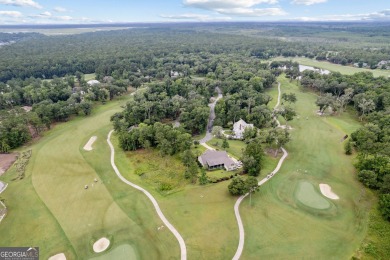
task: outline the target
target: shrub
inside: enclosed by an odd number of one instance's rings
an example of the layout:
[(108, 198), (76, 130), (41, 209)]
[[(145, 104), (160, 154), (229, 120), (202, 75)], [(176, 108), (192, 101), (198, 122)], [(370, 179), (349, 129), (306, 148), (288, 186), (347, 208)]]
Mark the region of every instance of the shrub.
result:
[(384, 218), (390, 221), (390, 194), (384, 194), (380, 196), (379, 203), (379, 209), (382, 214)]
[(350, 155), (352, 154), (352, 144), (350, 140), (348, 140), (345, 144), (344, 146), (345, 154)]

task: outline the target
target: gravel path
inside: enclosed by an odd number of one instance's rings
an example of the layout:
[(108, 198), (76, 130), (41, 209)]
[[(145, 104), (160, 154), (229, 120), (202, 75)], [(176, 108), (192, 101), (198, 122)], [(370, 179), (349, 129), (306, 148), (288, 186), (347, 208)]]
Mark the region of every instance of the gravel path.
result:
[(115, 164), (114, 157), (115, 159), (115, 151), (113, 146), (110, 140), (113, 130), (111, 130), (108, 135), (107, 140), (108, 143), (111, 151), (111, 163), (112, 167), (117, 175), (123, 182), (144, 193), (149, 199), (152, 203), (158, 215), (166, 227), (171, 231), (178, 241), (180, 246), (181, 254), (181, 260), (186, 260), (187, 258), (187, 253), (186, 246), (184, 240), (179, 233), (174, 227), (167, 219), (162, 212), (156, 200), (148, 191), (137, 185), (129, 181), (125, 178), (123, 177)]
[[(245, 233), (242, 221), (239, 210), (239, 207), (241, 203), (249, 194), (248, 192), (247, 194), (240, 196), (236, 202), (234, 206), (234, 210), (239, 230), (239, 242), (237, 250), (233, 258), (231, 259), (235, 260), (238, 260), (241, 256), (244, 247), (245, 237)], [(282, 147), (283, 155), (280, 159), (275, 169), (271, 173), (267, 175), (267, 177), (258, 182), (258, 186), (262, 185), (272, 178), (280, 169), (284, 161), (288, 155), (288, 152), (283, 148)], [(280, 105), (281, 91), (280, 87), (280, 83), (278, 81), (278, 99), (277, 104), (276, 104), (274, 109), (275, 109)], [(280, 122), (275, 118), (278, 124), (278, 127), (281, 127)]]
[(215, 87), (216, 92), (217, 90), (218, 96), (213, 102), (209, 104), (210, 110), (210, 114), (207, 126), (206, 133), (205, 137), (200, 140), (200, 144), (206, 143), (206, 142), (210, 141), (213, 137), (211, 133), (212, 128), (215, 117), (215, 106), (218, 100), (222, 98), (223, 97), (222, 92), (219, 87)]

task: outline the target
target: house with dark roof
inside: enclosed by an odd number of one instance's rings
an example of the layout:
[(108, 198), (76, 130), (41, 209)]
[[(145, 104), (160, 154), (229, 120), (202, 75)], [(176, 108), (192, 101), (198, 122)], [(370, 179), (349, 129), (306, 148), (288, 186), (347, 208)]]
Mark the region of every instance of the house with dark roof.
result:
[(199, 155), (198, 160), (201, 165), (209, 170), (224, 168), (225, 170), (229, 171), (237, 169), (237, 165), (228, 155), (226, 151), (220, 151), (208, 150), (200, 156)]

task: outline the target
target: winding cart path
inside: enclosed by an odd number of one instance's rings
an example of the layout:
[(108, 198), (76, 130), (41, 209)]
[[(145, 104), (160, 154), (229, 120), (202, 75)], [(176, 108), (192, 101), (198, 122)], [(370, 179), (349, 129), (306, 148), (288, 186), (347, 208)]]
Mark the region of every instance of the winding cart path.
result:
[(121, 180), (125, 183), (142, 192), (147, 196), (152, 203), (158, 215), (166, 227), (171, 231), (178, 241), (180, 246), (181, 254), (181, 260), (186, 260), (187, 258), (187, 253), (186, 246), (184, 240), (180, 234), (175, 228), (167, 219), (162, 212), (156, 200), (148, 191), (141, 187), (129, 181), (125, 178), (123, 177), (115, 164), (115, 150), (110, 140), (112, 134), (114, 130), (111, 130), (108, 135), (107, 140), (109, 146), (111, 151), (111, 165), (115, 172), (119, 178)]
[[(241, 203), (249, 194), (248, 192), (247, 194), (240, 196), (236, 202), (234, 206), (234, 210), (239, 230), (239, 242), (237, 250), (233, 258), (233, 260), (238, 260), (241, 256), (244, 247), (245, 237), (245, 233), (242, 220), (240, 215), (239, 208)], [(283, 155), (280, 159), (275, 169), (271, 173), (267, 175), (267, 177), (258, 182), (258, 186), (262, 185), (272, 178), (280, 169), (284, 161), (288, 155), (288, 152), (283, 148), (282, 147)], [(280, 105), (281, 93), (280, 84), (278, 81), (278, 100), (276, 105), (275, 106), (274, 110)], [(275, 119), (278, 125), (278, 127), (282, 127), (279, 121), (278, 121), (275, 116)]]

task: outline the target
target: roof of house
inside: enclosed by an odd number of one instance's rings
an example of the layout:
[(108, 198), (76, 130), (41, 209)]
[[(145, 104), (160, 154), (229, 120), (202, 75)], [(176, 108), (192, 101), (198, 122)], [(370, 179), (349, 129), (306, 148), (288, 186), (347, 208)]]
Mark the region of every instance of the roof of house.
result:
[(233, 128), (236, 130), (242, 130), (243, 132), (244, 128), (249, 127), (253, 127), (253, 124), (247, 124), (244, 120), (240, 119), (240, 120), (235, 123), (234, 122)]
[(203, 163), (208, 165), (210, 167), (220, 165), (230, 166), (236, 163), (228, 156), (228, 155), (226, 151), (220, 151), (208, 150), (200, 156), (201, 158)]
[(97, 80), (90, 80), (86, 83), (91, 86), (98, 84), (99, 84), (101, 83)]

